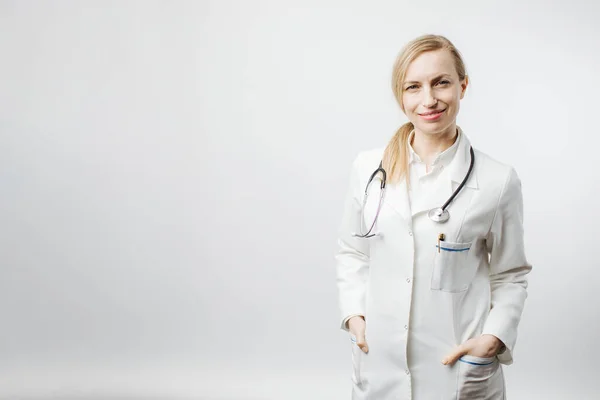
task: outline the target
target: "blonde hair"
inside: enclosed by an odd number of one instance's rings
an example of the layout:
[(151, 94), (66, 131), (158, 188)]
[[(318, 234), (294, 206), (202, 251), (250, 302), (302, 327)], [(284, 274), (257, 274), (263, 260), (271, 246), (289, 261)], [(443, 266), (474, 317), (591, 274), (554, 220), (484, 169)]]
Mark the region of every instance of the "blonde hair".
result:
[[(406, 44), (398, 55), (393, 67), (392, 80), (392, 88), (395, 97), (402, 111), (405, 112), (402, 99), (403, 91), (403, 83), (407, 69), (411, 62), (423, 53), (443, 49), (448, 50), (453, 57), (455, 62), (455, 68), (461, 81), (466, 78), (466, 70), (464, 62), (460, 53), (450, 40), (440, 35), (435, 35), (430, 34), (420, 36)], [(414, 125), (409, 121), (399, 128), (388, 144), (384, 152), (382, 164), (387, 173), (387, 179), (389, 183), (399, 182), (404, 178), (410, 185), (408, 174), (408, 138), (410, 134), (414, 129)]]

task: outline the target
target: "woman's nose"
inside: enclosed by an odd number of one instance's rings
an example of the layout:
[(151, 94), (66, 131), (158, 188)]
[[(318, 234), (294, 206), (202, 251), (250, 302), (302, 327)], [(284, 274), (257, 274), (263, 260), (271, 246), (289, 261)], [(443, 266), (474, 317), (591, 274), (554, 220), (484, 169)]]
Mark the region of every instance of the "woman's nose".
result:
[(431, 107), (433, 106), (437, 103), (437, 99), (435, 98), (430, 90), (425, 90), (424, 93), (423, 103), (422, 103), (424, 107)]

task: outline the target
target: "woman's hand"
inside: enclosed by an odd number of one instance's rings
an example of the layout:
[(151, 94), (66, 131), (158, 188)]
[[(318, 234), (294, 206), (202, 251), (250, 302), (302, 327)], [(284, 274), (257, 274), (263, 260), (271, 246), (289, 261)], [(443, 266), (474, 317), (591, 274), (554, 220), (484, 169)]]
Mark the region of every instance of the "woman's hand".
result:
[(444, 365), (453, 364), (461, 357), (464, 355), (469, 355), (486, 358), (493, 357), (497, 355), (504, 345), (495, 335), (485, 334), (475, 338), (470, 339), (456, 348), (453, 352), (446, 356), (442, 362)]
[(356, 339), (356, 343), (361, 350), (365, 353), (368, 353), (368, 346), (365, 338), (366, 322), (362, 316), (354, 316), (348, 320), (348, 328), (350, 332)]

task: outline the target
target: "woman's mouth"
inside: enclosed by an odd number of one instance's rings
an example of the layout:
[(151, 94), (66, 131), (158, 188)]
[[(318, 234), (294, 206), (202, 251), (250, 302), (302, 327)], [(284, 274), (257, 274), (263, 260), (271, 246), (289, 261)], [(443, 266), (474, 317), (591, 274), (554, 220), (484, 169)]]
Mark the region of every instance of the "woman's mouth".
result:
[(439, 119), (445, 110), (446, 109), (442, 110), (430, 112), (426, 114), (419, 114), (420, 117), (428, 121), (436, 120)]

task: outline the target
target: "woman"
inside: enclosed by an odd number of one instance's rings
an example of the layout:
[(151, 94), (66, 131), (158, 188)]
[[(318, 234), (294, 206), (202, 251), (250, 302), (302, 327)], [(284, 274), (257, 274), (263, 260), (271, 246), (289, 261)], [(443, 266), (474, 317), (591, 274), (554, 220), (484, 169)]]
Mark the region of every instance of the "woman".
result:
[[(401, 109), (410, 120), (397, 131), (386, 148), (361, 152), (354, 161), (336, 257), (338, 287), (343, 329), (349, 330), (352, 341), (353, 377), (353, 399), (389, 400), (474, 399), (505, 399), (505, 386), (501, 364), (511, 364), (519, 323), (527, 294), (527, 275), (531, 269), (524, 252), (521, 183), (514, 169), (477, 150), (472, 151), (469, 139), (455, 121), (468, 84), (468, 79), (461, 55), (450, 41), (443, 36), (426, 35), (409, 42), (398, 56), (393, 69), (392, 87)], [(379, 170), (368, 186), (370, 178), (380, 164), (387, 175), (382, 189), (383, 170)], [(451, 198), (444, 211), (438, 210)]]

